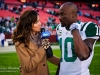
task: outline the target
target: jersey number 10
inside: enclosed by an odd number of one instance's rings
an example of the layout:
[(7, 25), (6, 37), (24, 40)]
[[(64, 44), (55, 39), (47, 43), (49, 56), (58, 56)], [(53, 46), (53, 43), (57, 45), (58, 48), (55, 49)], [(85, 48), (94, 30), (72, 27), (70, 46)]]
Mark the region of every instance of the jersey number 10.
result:
[[(62, 54), (62, 60), (61, 61), (65, 60), (67, 62), (74, 62), (77, 58), (77, 57), (74, 50), (74, 45), (73, 38), (69, 37), (67, 37), (62, 43), (62, 38), (60, 38), (59, 43), (60, 43), (60, 47)], [(62, 46), (62, 44), (63, 44), (63, 45)]]

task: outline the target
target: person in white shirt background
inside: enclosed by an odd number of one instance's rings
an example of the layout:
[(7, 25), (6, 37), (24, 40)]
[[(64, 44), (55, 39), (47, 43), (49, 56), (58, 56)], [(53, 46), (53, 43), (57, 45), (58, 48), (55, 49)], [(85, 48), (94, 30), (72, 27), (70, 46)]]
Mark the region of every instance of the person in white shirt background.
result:
[(1, 30), (0, 32), (0, 39), (1, 47), (4, 47), (5, 35)]

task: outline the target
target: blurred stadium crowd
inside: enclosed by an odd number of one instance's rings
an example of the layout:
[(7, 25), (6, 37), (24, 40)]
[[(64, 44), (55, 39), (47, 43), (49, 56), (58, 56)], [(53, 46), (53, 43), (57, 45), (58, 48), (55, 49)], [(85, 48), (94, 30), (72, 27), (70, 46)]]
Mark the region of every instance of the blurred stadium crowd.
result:
[[(20, 16), (20, 14), (24, 12), (24, 11), (29, 9), (34, 10), (38, 12), (41, 18), (42, 26), (42, 31), (48, 31), (52, 34), (50, 35), (56, 35), (55, 29), (58, 24), (59, 24), (58, 13), (57, 14), (58, 9), (63, 2), (61, 1), (41, 1), (31, 0), (31, 2), (21, 2), (18, 0), (0, 0), (0, 31), (6, 34), (12, 34), (13, 30), (16, 28), (16, 24)], [(97, 23), (99, 26), (100, 24), (100, 3), (93, 2), (89, 3), (85, 2), (74, 2), (77, 6), (79, 10), (78, 13), (78, 17), (80, 21), (82, 21), (86, 22), (91, 21)]]

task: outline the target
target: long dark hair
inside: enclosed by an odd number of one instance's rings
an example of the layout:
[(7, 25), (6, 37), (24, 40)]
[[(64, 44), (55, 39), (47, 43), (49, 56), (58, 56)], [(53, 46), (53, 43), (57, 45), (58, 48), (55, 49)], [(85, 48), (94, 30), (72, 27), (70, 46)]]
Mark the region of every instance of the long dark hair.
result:
[(30, 36), (32, 31), (32, 24), (34, 24), (37, 20), (38, 13), (36, 11), (32, 10), (28, 10), (24, 12), (20, 17), (17, 23), (17, 26), (12, 35), (12, 38), (14, 43), (19, 42), (20, 43), (24, 43), (27, 48), (30, 40)]

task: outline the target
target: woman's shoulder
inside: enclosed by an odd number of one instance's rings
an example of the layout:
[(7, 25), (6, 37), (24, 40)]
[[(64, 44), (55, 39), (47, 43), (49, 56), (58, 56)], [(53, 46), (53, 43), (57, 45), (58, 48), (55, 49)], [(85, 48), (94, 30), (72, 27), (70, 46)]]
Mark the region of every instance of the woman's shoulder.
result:
[(16, 42), (15, 41), (15, 46), (18, 46), (16, 47), (20, 46), (25, 47), (25, 44), (24, 43)]
[[(34, 50), (38, 50), (38, 46), (37, 46), (30, 41), (28, 46), (27, 49)], [(25, 44), (24, 43), (16, 42), (15, 45), (17, 47), (25, 47)]]

